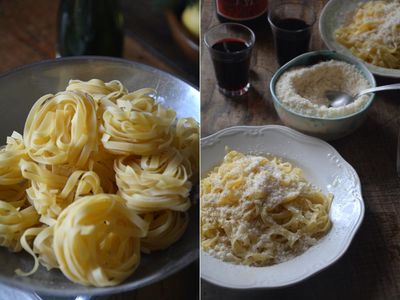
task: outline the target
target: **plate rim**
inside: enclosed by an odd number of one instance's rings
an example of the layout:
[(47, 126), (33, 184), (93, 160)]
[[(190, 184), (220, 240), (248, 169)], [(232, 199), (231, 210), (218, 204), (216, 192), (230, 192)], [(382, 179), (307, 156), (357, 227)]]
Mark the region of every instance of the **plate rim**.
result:
[[(391, 78), (395, 78), (400, 79), (400, 69), (395, 69), (385, 68), (373, 65), (353, 55), (351, 51), (344, 51), (341, 46), (337, 43), (331, 43), (325, 25), (326, 17), (332, 6), (338, 2), (341, 2), (341, 0), (329, 0), (325, 5), (321, 11), (318, 25), (318, 29), (321, 37), (324, 43), (330, 50), (338, 52), (342, 54), (350, 56), (365, 64), (368, 69), (375, 75)], [(361, 3), (365, 1), (357, 1)]]
[[(167, 269), (159, 275), (152, 274), (143, 279), (129, 282), (124, 281), (118, 285), (107, 287), (102, 287), (86, 286), (75, 283), (81, 287), (82, 292), (74, 289), (64, 290), (40, 286), (34, 283), (21, 281), (14, 277), (7, 277), (0, 273), (0, 283), (23, 291), (36, 293), (47, 296), (66, 297), (72, 297), (80, 295), (94, 296), (99, 295), (107, 295), (126, 292), (138, 289), (155, 283), (165, 279), (188, 266), (192, 263), (199, 259), (199, 253), (198, 248), (193, 251), (188, 252), (180, 258), (180, 264), (171, 267)], [(104, 56), (72, 56), (70, 57), (61, 57), (33, 62), (33, 63), (21, 65), (13, 68), (0, 74), (0, 80), (4, 80), (8, 77), (20, 72), (43, 65), (48, 65), (72, 61), (105, 61), (118, 63), (126, 65), (146, 71), (155, 73), (168, 78), (181, 81), (194, 90), (199, 96), (197, 101), (200, 106), (200, 92), (192, 83), (178, 76), (146, 64), (121, 58)], [(197, 209), (198, 204), (193, 204), (191, 209)], [(199, 121), (201, 114), (199, 109)]]
[(341, 250), (337, 252), (335, 256), (330, 260), (322, 264), (317, 268), (307, 273), (303, 276), (276, 284), (248, 286), (239, 286), (226, 282), (217, 281), (215, 278), (211, 278), (203, 272), (203, 268), (201, 267), (203, 255), (208, 255), (201, 248), (201, 240), (200, 243), (200, 268), (201, 272), (200, 277), (208, 282), (221, 287), (229, 288), (239, 290), (273, 289), (287, 287), (298, 283), (304, 281), (328, 268), (341, 259), (347, 251), (361, 226), (365, 215), (365, 206), (362, 194), (362, 190), (360, 178), (355, 170), (341, 155), (335, 148), (325, 141), (322, 140), (315, 137), (309, 136), (288, 127), (280, 125), (274, 125), (252, 126), (242, 125), (244, 126), (236, 126), (225, 128), (201, 139), (201, 148), (206, 147), (212, 147), (216, 142), (217, 144), (219, 138), (223, 137), (231, 132), (242, 133), (254, 130), (269, 130), (282, 132), (291, 136), (294, 136), (305, 141), (320, 144), (332, 151), (341, 161), (352, 174), (354, 177), (360, 197), (357, 201), (358, 201), (360, 208), (360, 212), (353, 228), (351, 229), (350, 234)]
[(50, 59), (41, 60), (17, 66), (9, 70), (0, 73), (0, 80), (15, 73), (34, 67), (41, 65), (47, 65), (58, 62), (71, 61), (77, 61), (81, 60), (86, 61), (103, 61), (116, 62), (138, 67), (144, 70), (149, 71), (154, 71), (157, 73), (165, 75), (171, 78), (179, 79), (194, 89), (199, 92), (199, 88), (187, 80), (183, 78), (179, 75), (175, 75), (147, 64), (136, 61), (123, 58), (107, 56), (84, 55), (82, 56), (78, 56), (58, 57)]

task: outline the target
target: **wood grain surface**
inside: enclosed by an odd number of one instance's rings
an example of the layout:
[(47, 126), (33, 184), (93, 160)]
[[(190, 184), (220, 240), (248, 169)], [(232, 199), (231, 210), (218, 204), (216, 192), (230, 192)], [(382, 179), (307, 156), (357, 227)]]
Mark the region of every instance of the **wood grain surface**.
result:
[[(46, 59), (51, 59), (56, 56), (57, 18), (58, 0), (0, 0), (0, 73), (10, 70), (18, 66)], [(124, 58), (144, 63), (158, 68), (178, 76), (198, 87), (198, 67), (184, 56), (183, 52), (174, 42), (166, 21), (164, 17), (164, 11), (158, 6), (149, 2), (143, 3), (138, 0), (122, 0), (121, 4), (125, 19)]]
[[(310, 300), (363, 299), (400, 299), (400, 181), (396, 173), (396, 151), (400, 120), (400, 93), (390, 92), (384, 94), (378, 94), (365, 122), (354, 134), (331, 143), (337, 150), (355, 169), (360, 176), (366, 209), (364, 221), (345, 255), (335, 264), (304, 282), (282, 289), (245, 291), (220, 288), (202, 280), (201, 285), (202, 300), (221, 299), (237, 300), (242, 299), (306, 299)], [(257, 33), (256, 42), (251, 64), (251, 79), (252, 89), (243, 97), (233, 100), (225, 97), (217, 90), (213, 67), (207, 50), (202, 43), (201, 69), (202, 137), (206, 136), (223, 128), (238, 125), (253, 125), (282, 124), (274, 109), (268, 86), (270, 80), (277, 68), (272, 37), (269, 27), (265, 21), (265, 27)], [(202, 5), (202, 33), (218, 22), (215, 13), (214, 0), (203, 0)], [(318, 26), (315, 25), (312, 40), (311, 51), (325, 48), (319, 36)], [(378, 77), (377, 85), (393, 83), (397, 81)], [(326, 1), (315, 0), (313, 5), (320, 12)]]
[[(58, 0), (0, 0), (0, 73), (9, 71), (16, 67), (42, 60), (54, 58), (56, 53), (56, 40), (57, 30), (56, 25), (58, 4)], [(143, 13), (145, 3), (141, 1), (123, 1), (127, 33), (124, 40), (124, 58), (147, 64), (171, 73), (197, 85), (198, 74), (188, 74), (189, 71), (196, 72), (193, 66), (179, 67), (186, 62), (180, 49), (174, 46), (171, 35), (165, 21), (158, 18), (163, 18), (162, 12), (151, 10), (147, 19), (142, 15), (138, 16), (134, 15)], [(131, 300), (162, 299), (175, 300), (198, 299), (199, 291), (199, 275), (198, 261), (174, 275), (160, 282), (132, 292), (116, 295), (91, 298), (95, 300)], [(44, 300), (53, 300), (62, 298), (43, 297)], [(147, 22), (157, 22), (158, 26)], [(140, 27), (135, 27), (140, 20)], [(169, 43), (162, 43), (166, 39)], [(158, 19), (151, 18), (155, 15)], [(150, 40), (145, 38), (151, 36)]]

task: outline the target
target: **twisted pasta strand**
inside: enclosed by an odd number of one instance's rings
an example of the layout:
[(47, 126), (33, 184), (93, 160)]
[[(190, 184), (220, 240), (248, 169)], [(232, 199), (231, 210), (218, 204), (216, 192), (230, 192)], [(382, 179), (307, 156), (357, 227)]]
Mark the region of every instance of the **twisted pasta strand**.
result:
[(27, 195), (30, 202), (41, 216), (41, 222), (50, 226), (54, 225), (61, 211), (78, 198), (86, 195), (102, 193), (103, 192), (98, 175), (92, 171), (83, 171), (81, 170), (73, 171), (71, 175), (60, 175), (50, 170), (45, 166), (32, 162), (21, 160), (21, 168), (23, 176), (31, 182), (31, 187), (26, 190)]
[[(21, 237), (20, 241), (23, 249), (27, 252), (33, 257), (34, 261), (34, 265), (30, 271), (25, 272), (20, 269), (16, 269), (16, 274), (20, 276), (29, 276), (35, 273), (39, 267), (39, 263), (46, 267), (48, 270), (59, 267), (58, 263), (56, 259), (53, 247), (53, 232), (54, 226), (47, 227), (43, 226), (39, 227), (30, 228), (25, 231)], [(29, 240), (33, 239), (33, 247), (31, 247)]]
[(93, 99), (89, 96), (77, 91), (72, 92), (68, 91), (53, 95), (49, 94), (42, 97), (35, 103), (30, 112), (26, 121), (24, 131), (24, 143), (28, 150), (29, 156), (35, 161), (39, 163), (51, 165), (68, 164), (80, 168), (85, 167), (92, 152), (97, 151), (97, 125), (95, 105)]
[[(142, 251), (148, 253), (152, 251), (161, 250), (168, 248), (172, 244), (179, 240), (185, 231), (188, 223), (189, 218), (187, 213), (183, 213), (169, 210), (165, 210), (163, 211), (157, 212), (149, 214), (149, 231), (146, 237), (142, 238)], [(146, 220), (147, 214), (145, 218)]]
[(191, 186), (189, 179), (190, 175), (190, 166), (180, 154), (175, 150), (170, 150), (160, 155), (144, 156), (139, 158), (133, 157), (123, 157), (115, 161), (115, 165), (116, 179), (120, 195), (127, 201), (127, 205), (139, 212), (149, 212), (167, 209), (178, 211), (185, 211), (189, 208), (190, 204), (188, 197)]
[(119, 155), (147, 155), (156, 154), (165, 149), (171, 144), (173, 137), (171, 127), (175, 119), (176, 114), (173, 110), (164, 108), (148, 95), (154, 91), (150, 89), (142, 89), (119, 98), (116, 103), (103, 99), (102, 104), (104, 108), (103, 121), (101, 128), (103, 132), (102, 141), (104, 148), (110, 152)]
[(10, 137), (7, 137), (7, 143), (5, 147), (1, 148), (0, 153), (0, 185), (9, 185), (21, 183), (24, 179), (22, 176), (19, 166), (20, 159), (29, 159), (27, 152), (23, 143), (22, 135), (14, 131)]
[(53, 244), (56, 257), (62, 271), (70, 280), (84, 285), (109, 286), (120, 283), (134, 271), (140, 262), (140, 238), (147, 234), (148, 224), (132, 211), (127, 209), (122, 198), (116, 195), (103, 194), (83, 197), (66, 208), (60, 215), (54, 228), (54, 240)]
[(15, 207), (11, 204), (5, 201), (0, 200), (0, 246), (7, 247), (11, 251), (15, 252), (19, 252), (22, 248), (20, 241), (20, 238), (25, 231), (29, 228), (38, 224), (39, 216), (33, 206), (29, 206), (25, 208)]
[(74, 91), (83, 92), (91, 95), (96, 102), (97, 102), (102, 98), (106, 96), (110, 100), (114, 101), (124, 95), (128, 93), (127, 89), (123, 86), (121, 82), (114, 80), (106, 83), (101, 80), (97, 79), (92, 79), (88, 81), (74, 80), (70, 80), (68, 85), (65, 91)]
[(173, 144), (175, 148), (179, 150), (185, 158), (186, 157), (190, 162), (193, 174), (197, 174), (199, 169), (198, 163), (199, 151), (199, 124), (195, 119), (191, 118), (182, 118), (177, 121), (176, 127), (176, 135), (175, 140)]

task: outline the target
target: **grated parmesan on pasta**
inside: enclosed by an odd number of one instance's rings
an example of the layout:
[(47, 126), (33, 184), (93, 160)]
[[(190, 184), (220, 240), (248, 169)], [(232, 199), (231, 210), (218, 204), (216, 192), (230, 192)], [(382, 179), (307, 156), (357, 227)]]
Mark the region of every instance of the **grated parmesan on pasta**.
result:
[(294, 167), (288, 162), (284, 162), (278, 158), (270, 159), (262, 156), (246, 155), (232, 150), (226, 155), (222, 164), (211, 172), (201, 182), (201, 244), (203, 249), (212, 256), (228, 262), (256, 266), (262, 266), (274, 264), (285, 261), (306, 250), (330, 229), (329, 209), (332, 196), (326, 196), (304, 179), (301, 169)]
[(354, 12), (349, 22), (337, 29), (334, 34), (337, 41), (350, 50), (354, 55), (367, 62), (381, 67), (398, 69), (400, 66), (400, 0), (392, 1), (369, 1), (361, 5)]

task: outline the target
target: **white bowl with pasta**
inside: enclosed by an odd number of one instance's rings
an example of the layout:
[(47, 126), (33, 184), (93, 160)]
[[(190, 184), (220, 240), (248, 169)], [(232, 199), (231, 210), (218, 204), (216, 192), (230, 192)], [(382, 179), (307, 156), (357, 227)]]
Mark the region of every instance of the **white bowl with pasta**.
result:
[(287, 286), (303, 280), (324, 269), (335, 262), (344, 254), (361, 224), (364, 214), (364, 205), (361, 193), (361, 185), (357, 173), (340, 155), (332, 146), (322, 140), (308, 136), (286, 127), (275, 125), (265, 126), (242, 126), (227, 128), (201, 140), (201, 169), (203, 178), (217, 165), (221, 163), (226, 153), (226, 147), (247, 154), (263, 154), (279, 157), (302, 169), (306, 180), (320, 188), (323, 194), (333, 194), (333, 199), (329, 214), (332, 225), (327, 234), (319, 239), (317, 243), (299, 255), (287, 261), (268, 266), (260, 267), (249, 266), (225, 262), (210, 255), (205, 251), (201, 249), (201, 278), (220, 286), (240, 289), (263, 288), (273, 288)]
[[(353, 54), (352, 51), (340, 43), (335, 36), (335, 31), (339, 28), (349, 23), (356, 10), (362, 5), (372, 0), (351, 0), (347, 1), (337, 0), (330, 0), (325, 6), (320, 16), (319, 25), (319, 30), (322, 38), (327, 47), (330, 49), (346, 55), (350, 55), (366, 64), (368, 68), (373, 74), (386, 77), (396, 78), (400, 78), (400, 68), (392, 68), (384, 67), (369, 63)], [(365, 52), (359, 55), (364, 56), (368, 56), (372, 59), (371, 55), (374, 51), (379, 52), (382, 50), (376, 48), (372, 49), (376, 46), (372, 44), (365, 48), (364, 46)], [(358, 34), (355, 32), (363, 32), (368, 28), (370, 28), (371, 24), (367, 24), (361, 25), (362, 21), (363, 20), (359, 19), (360, 25), (364, 28), (349, 31), (346, 35), (353, 34), (353, 35)], [(374, 13), (373, 10), (365, 14), (368, 15)], [(384, 51), (390, 52), (386, 47)], [(382, 43), (377, 47), (383, 47)]]

